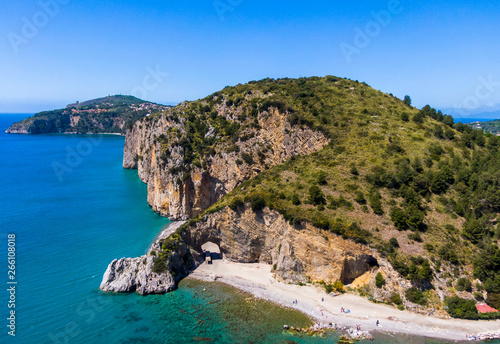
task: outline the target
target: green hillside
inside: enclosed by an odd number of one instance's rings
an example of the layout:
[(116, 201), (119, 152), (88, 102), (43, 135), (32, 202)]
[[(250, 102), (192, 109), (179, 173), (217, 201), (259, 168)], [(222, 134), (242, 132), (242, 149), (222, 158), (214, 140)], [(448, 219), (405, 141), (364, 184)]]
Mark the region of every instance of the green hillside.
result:
[[(453, 118), (427, 106), (419, 110), (393, 96), (375, 90), (364, 83), (329, 76), (297, 79), (268, 79), (227, 88), (202, 100), (184, 104), (173, 111), (171, 116), (178, 121), (185, 121), (186, 135), (171, 131), (163, 136), (166, 159), (173, 145), (182, 145), (185, 153), (183, 170), (189, 170), (191, 164), (207, 166), (216, 145), (233, 149), (235, 142), (246, 140), (248, 130), (256, 126), (256, 116), (274, 109), (286, 114), (291, 123), (323, 132), (331, 141), (322, 151), (306, 156), (296, 156), (285, 163), (265, 170), (255, 178), (245, 182), (205, 212), (215, 212), (226, 206), (236, 209), (246, 202), (256, 211), (266, 206), (279, 212), (292, 223), (308, 222), (320, 228), (375, 248), (390, 261), (396, 270), (415, 286), (406, 296), (418, 303), (431, 305), (435, 281), (446, 281), (446, 288), (471, 291), (478, 301), (488, 292), (487, 303), (500, 309), (500, 229), (497, 224), (497, 216), (500, 209), (500, 139), (462, 124), (454, 124)], [(478, 318), (477, 312), (461, 312), (470, 305), (464, 300), (448, 300), (450, 314), (459, 317)], [(266, 146), (252, 154), (242, 154), (239, 163), (253, 164), (266, 153)], [(224, 105), (239, 114), (230, 121), (217, 115), (214, 107)], [(216, 128), (220, 136), (207, 138), (206, 134), (210, 127)], [(203, 218), (203, 214), (186, 225)]]
[(470, 123), (468, 124), (475, 129), (480, 129), (487, 133), (490, 133), (496, 135), (500, 134), (500, 120), (494, 120), (490, 121)]

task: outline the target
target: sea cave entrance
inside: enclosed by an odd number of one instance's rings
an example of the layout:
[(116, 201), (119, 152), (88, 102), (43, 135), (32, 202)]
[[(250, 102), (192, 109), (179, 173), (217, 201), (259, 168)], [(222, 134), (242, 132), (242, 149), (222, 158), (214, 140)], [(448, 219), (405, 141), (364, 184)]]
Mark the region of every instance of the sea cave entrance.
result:
[(221, 251), (219, 245), (216, 244), (212, 242), (209, 241), (207, 242), (201, 246), (205, 261), (209, 264), (211, 264), (215, 260), (221, 260), (222, 256)]

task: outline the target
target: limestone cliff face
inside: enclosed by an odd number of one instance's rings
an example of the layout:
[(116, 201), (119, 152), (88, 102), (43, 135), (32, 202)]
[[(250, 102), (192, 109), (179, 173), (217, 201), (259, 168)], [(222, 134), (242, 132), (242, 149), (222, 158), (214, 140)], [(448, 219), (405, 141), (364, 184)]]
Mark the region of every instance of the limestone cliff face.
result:
[(376, 252), (364, 246), (342, 238), (330, 232), (324, 231), (307, 224), (303, 226), (290, 225), (281, 214), (266, 208), (256, 213), (246, 207), (241, 207), (237, 212), (227, 208), (207, 216), (201, 221), (189, 227), (182, 234), (183, 239), (196, 250), (201, 250), (201, 245), (208, 241), (214, 242), (220, 246), (223, 258), (231, 261), (243, 263), (260, 262), (275, 265), (277, 279), (289, 282), (304, 282), (308, 280), (317, 281), (323, 280), (328, 283), (333, 283), (340, 280), (345, 284), (351, 283), (358, 277), (375, 268), (378, 264)]
[(137, 258), (126, 258), (112, 261), (104, 275), (101, 287), (103, 291), (128, 292), (136, 291), (141, 294), (165, 293), (174, 289), (178, 281), (189, 273), (188, 264), (192, 269), (203, 261), (201, 246), (209, 241), (219, 245), (223, 258), (233, 262), (247, 263), (260, 262), (275, 265), (276, 278), (282, 281), (296, 283), (310, 280), (331, 283), (341, 280), (345, 285), (351, 283), (361, 276), (368, 274), (372, 275), (377, 268), (379, 257), (376, 252), (362, 245), (343, 239), (335, 234), (318, 229), (310, 225), (300, 227), (291, 225), (278, 213), (267, 208), (257, 213), (242, 206), (237, 212), (227, 208), (204, 217), (202, 221), (188, 227), (180, 233), (186, 245), (181, 245), (167, 261), (168, 270), (159, 275), (151, 271), (157, 255), (150, 255), (151, 251), (160, 252), (159, 241), (174, 232), (179, 225), (160, 237), (152, 247), (147, 255)]
[[(184, 119), (173, 121), (169, 115), (169, 111), (150, 119), (145, 119), (136, 123), (131, 130), (127, 131), (124, 152), (123, 167), (128, 168), (137, 168), (139, 176), (148, 186), (148, 202), (155, 211), (174, 220), (184, 220), (198, 215), (244, 181), (254, 177), (266, 168), (282, 163), (294, 155), (310, 154), (323, 148), (329, 141), (322, 133), (290, 124), (286, 115), (274, 109), (257, 115), (258, 128), (246, 128), (243, 134), (249, 139), (237, 141), (232, 149), (228, 149), (228, 144), (224, 142), (218, 143), (208, 163), (202, 167), (198, 164), (190, 164), (187, 168), (183, 162), (184, 154), (182, 147), (178, 146), (168, 149), (164, 146), (172, 143), (170, 139), (165, 142), (165, 134), (173, 132), (182, 133), (186, 131)], [(229, 121), (237, 121), (238, 111), (221, 105), (217, 108), (219, 116), (224, 116)], [(215, 139), (221, 137), (215, 128), (210, 128), (206, 135)], [(242, 154), (252, 157), (252, 163), (242, 161)]]

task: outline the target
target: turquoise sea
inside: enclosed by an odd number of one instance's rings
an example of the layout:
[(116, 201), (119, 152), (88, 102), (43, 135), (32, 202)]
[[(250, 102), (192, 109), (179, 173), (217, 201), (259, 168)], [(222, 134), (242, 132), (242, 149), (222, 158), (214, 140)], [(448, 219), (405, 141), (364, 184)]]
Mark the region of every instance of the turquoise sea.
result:
[[(140, 256), (145, 253), (150, 243), (170, 222), (152, 212), (146, 201), (146, 186), (138, 179), (136, 171), (125, 170), (121, 167), (124, 138), (116, 136), (54, 135), (8, 135), (3, 132), (12, 123), (28, 116), (2, 114), (0, 118), (0, 186), (2, 193), (0, 200), (0, 250), (4, 255), (0, 269), (3, 285), (0, 300), (0, 313), (3, 320), (0, 343), (122, 344), (145, 343), (335, 343), (339, 335), (331, 334), (326, 339), (289, 337), (282, 333), (283, 324), (306, 326), (309, 321), (302, 314), (280, 308), (270, 303), (258, 300), (225, 285), (184, 280), (177, 291), (166, 295), (142, 297), (136, 294), (108, 294), (100, 292), (98, 288), (107, 265), (115, 258)], [(7, 234), (16, 234), (16, 319), (15, 338), (8, 335), (7, 252)], [(423, 338), (378, 334), (374, 343), (445, 343)]]

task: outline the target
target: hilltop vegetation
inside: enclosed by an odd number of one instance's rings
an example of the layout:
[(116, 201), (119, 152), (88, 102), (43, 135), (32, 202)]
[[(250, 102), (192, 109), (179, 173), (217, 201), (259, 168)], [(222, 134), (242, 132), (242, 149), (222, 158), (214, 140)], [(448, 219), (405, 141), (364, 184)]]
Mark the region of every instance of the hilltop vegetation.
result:
[(6, 132), (11, 133), (39, 134), (46, 133), (114, 133), (125, 134), (125, 131), (136, 121), (150, 114), (154, 111), (165, 110), (165, 106), (147, 102), (132, 96), (128, 96), (116, 95), (68, 105), (66, 108), (49, 111), (40, 112), (31, 117), (12, 125)]
[[(162, 159), (168, 161), (174, 151), (182, 151), (183, 164), (169, 172), (179, 175), (179, 184), (194, 165), (207, 171), (215, 155), (233, 152), (239, 154), (238, 164), (264, 168), (255, 178), (244, 182), (201, 215), (190, 221), (188, 226), (202, 219), (204, 215), (229, 207), (237, 212), (244, 203), (257, 212), (266, 207), (279, 212), (292, 224), (309, 223), (324, 230), (377, 249), (412, 286), (404, 297), (417, 305), (439, 305), (436, 288), (471, 299), (485, 300), (493, 307), (500, 308), (500, 230), (497, 217), (500, 206), (500, 139), (460, 123), (455, 124), (452, 118), (428, 106), (421, 110), (411, 107), (409, 97), (402, 101), (393, 96), (374, 90), (364, 83), (329, 76), (324, 78), (268, 79), (227, 88), (199, 101), (183, 104), (166, 113), (151, 116), (146, 122), (152, 123), (162, 116), (171, 121), (182, 124), (183, 130), (172, 128), (157, 138), (163, 149)], [(330, 142), (324, 149), (309, 155), (292, 157), (282, 164), (272, 167), (266, 163), (270, 147), (263, 146), (250, 152), (239, 152), (240, 143), (250, 140), (259, 128), (257, 117), (268, 115), (274, 111), (285, 114), (290, 123), (324, 133)], [(453, 316), (471, 317), (470, 303), (450, 299)], [(235, 115), (229, 117), (219, 115), (222, 108)], [(164, 254), (155, 264), (165, 264)], [(459, 311), (462, 305), (467, 308), (466, 312)]]
[(487, 133), (490, 133), (495, 135), (500, 134), (500, 120), (492, 120), (490, 121), (470, 123), (468, 124), (475, 129), (482, 130)]

